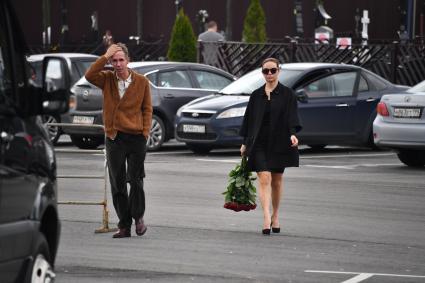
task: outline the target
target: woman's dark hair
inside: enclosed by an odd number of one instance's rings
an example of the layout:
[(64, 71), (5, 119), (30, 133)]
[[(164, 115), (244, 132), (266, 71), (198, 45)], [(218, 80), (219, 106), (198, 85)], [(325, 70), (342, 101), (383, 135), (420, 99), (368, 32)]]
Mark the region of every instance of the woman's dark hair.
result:
[(278, 69), (280, 64), (279, 62), (276, 58), (270, 57), (268, 58), (267, 58), (264, 60), (263, 61), (261, 65), (262, 67), (265, 63), (269, 62), (273, 62), (277, 65)]

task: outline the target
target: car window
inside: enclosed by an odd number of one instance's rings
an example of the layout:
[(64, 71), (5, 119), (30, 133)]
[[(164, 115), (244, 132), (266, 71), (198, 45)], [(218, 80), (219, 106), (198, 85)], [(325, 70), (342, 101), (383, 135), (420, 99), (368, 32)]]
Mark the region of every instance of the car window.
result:
[(417, 92), (425, 92), (425, 81), (423, 81), (419, 83), (409, 89), (408, 92), (416, 93)]
[(352, 96), (353, 92), (354, 85), (356, 77), (356, 72), (345, 72), (343, 73), (339, 73), (328, 76), (312, 82), (305, 86), (304, 90), (307, 96), (311, 98), (336, 97), (337, 96)]
[(7, 46), (5, 46), (4, 36), (5, 32), (3, 29), (4, 27), (5, 26), (1, 25), (0, 30), (0, 105), (1, 105), (5, 104), (10, 94), (11, 88), (11, 78), (9, 77), (10, 73), (7, 72), (7, 62), (6, 60), (7, 52), (4, 51), (7, 50)]
[(372, 85), (375, 90), (383, 90), (388, 88), (388, 82), (383, 79), (372, 73), (364, 71), (363, 73), (367, 79)]
[(153, 85), (157, 86), (158, 85), (157, 78), (157, 73), (155, 72), (156, 73), (151, 73), (145, 76), (150, 80), (150, 81)]
[[(232, 95), (237, 94), (244, 94), (249, 95), (255, 90), (265, 84), (264, 76), (261, 73), (261, 69), (259, 68), (248, 73), (237, 80), (233, 82), (221, 90), (220, 93)], [(279, 82), (286, 86), (291, 87), (294, 83), (294, 82), (302, 72), (301, 70), (295, 70), (281, 69), (279, 76)]]
[(360, 75), (359, 85), (358, 90), (360, 92), (364, 92), (369, 91), (369, 86), (366, 80), (363, 76), (364, 75)]
[(228, 78), (218, 74), (206, 71), (200, 70), (191, 70), (194, 75), (196, 79), (199, 84), (200, 88), (205, 89), (219, 90), (223, 88), (228, 85), (232, 81)]
[(72, 85), (80, 79), (81, 75), (80, 74), (80, 70), (79, 72), (78, 67), (76, 63), (74, 62), (72, 62), (72, 66), (71, 83)]
[(192, 88), (189, 77), (186, 71), (178, 70), (174, 70), (172, 71), (159, 72), (158, 75), (158, 82), (157, 86), (161, 87), (180, 88)]

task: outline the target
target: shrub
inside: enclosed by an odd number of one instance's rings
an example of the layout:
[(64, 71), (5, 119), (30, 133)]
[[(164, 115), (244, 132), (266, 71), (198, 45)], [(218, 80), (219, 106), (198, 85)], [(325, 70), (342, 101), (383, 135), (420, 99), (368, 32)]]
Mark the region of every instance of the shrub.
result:
[(267, 40), (265, 24), (265, 16), (264, 11), (261, 5), (260, 0), (251, 0), (247, 12), (244, 22), (243, 34), (242, 39), (244, 42), (251, 43), (263, 43)]
[(169, 61), (188, 62), (196, 62), (196, 39), (190, 20), (186, 14), (185, 16), (183, 9), (180, 9), (179, 13), (176, 18), (173, 28), (169, 45), (167, 56)]

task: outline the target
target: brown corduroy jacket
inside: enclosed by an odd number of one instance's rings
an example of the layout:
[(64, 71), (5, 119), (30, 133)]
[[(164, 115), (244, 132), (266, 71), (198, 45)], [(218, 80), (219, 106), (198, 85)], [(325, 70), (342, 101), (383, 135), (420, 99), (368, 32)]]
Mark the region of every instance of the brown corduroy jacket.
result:
[(103, 93), (103, 119), (106, 136), (113, 139), (116, 135), (118, 131), (131, 134), (142, 134), (147, 138), (149, 135), (152, 119), (152, 104), (150, 90), (149, 80), (142, 75), (130, 70), (132, 81), (122, 98), (120, 98), (118, 87), (118, 80), (114, 71), (104, 71), (103, 69), (108, 59), (104, 56), (100, 56), (91, 66), (87, 71), (85, 75), (86, 79), (91, 83), (102, 89)]

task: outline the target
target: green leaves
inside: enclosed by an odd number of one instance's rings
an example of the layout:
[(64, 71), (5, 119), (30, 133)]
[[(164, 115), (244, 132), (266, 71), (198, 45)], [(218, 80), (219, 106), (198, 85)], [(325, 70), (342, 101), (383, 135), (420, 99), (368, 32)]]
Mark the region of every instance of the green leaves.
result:
[(234, 169), (230, 171), (228, 175), (229, 177), (228, 181), (227, 190), (222, 194), (225, 195), (225, 208), (231, 209), (237, 211), (255, 209), (256, 195), (256, 189), (252, 182), (257, 178), (252, 176), (252, 173), (246, 170), (247, 162), (246, 157), (243, 157), (240, 164), (236, 165)]
[(172, 61), (185, 62), (196, 62), (196, 38), (194, 33), (192, 27), (190, 20), (187, 15), (183, 11), (181, 8), (176, 18), (175, 24), (174, 24), (169, 45), (169, 49), (167, 54), (168, 60)]

